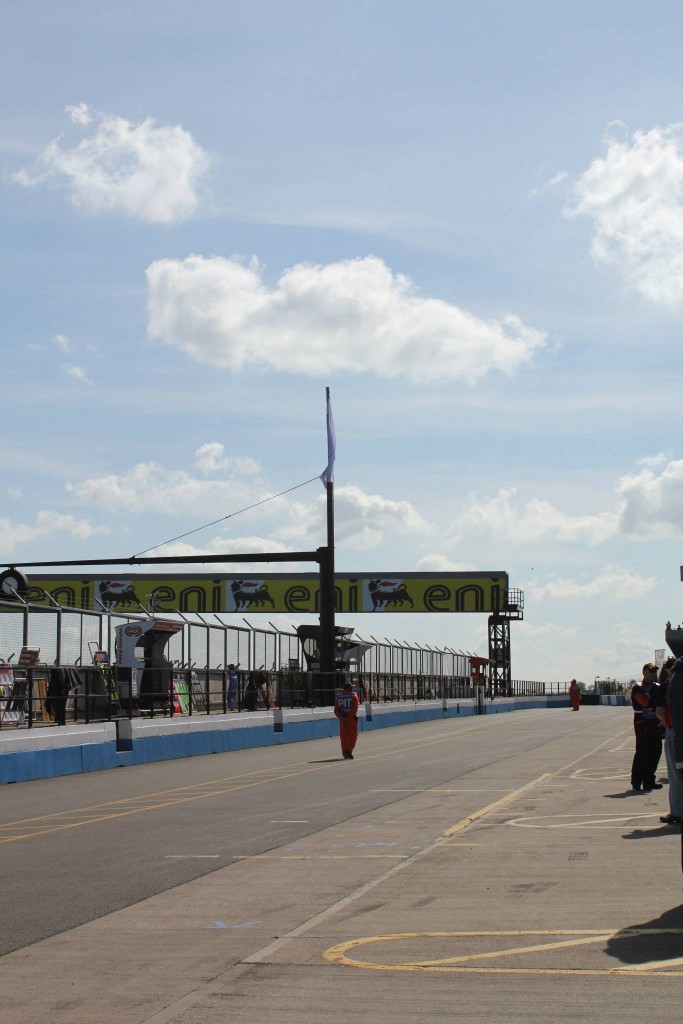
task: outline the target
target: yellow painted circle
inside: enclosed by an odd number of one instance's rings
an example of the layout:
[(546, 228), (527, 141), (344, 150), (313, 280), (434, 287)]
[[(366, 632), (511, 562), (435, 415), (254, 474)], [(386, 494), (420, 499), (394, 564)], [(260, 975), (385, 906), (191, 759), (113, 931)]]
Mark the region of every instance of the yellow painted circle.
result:
[(661, 811), (645, 813), (641, 812), (627, 815), (605, 813), (595, 816), (576, 814), (543, 815), (511, 819), (505, 822), (506, 825), (524, 828), (549, 829), (568, 829), (572, 828), (593, 829), (620, 829), (637, 826), (640, 822), (642, 826), (650, 825), (652, 819), (659, 819)]
[[(657, 935), (683, 936), (683, 929), (633, 929), (618, 930), (475, 931), (421, 932), (391, 934), (358, 938), (341, 943), (326, 950), (323, 955), (328, 962), (352, 968), (379, 971), (474, 973), (499, 974), (549, 974), (669, 977), (683, 977), (683, 957), (653, 962), (609, 968), (549, 967), (506, 967), (492, 964), (507, 957), (519, 957), (568, 951), (577, 947), (603, 943), (615, 938), (651, 937)], [(518, 939), (509, 946), (436, 959), (399, 961), (390, 963), (356, 959), (349, 954), (354, 950), (380, 943), (386, 944), (404, 942), (418, 945), (429, 939)], [(541, 940), (530, 943), (531, 938)]]

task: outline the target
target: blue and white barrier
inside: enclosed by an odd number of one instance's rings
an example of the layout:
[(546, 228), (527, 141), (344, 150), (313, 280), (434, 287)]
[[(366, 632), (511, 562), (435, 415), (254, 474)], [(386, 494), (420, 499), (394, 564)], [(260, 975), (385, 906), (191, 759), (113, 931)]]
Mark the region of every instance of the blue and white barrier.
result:
[[(332, 707), (304, 709), (279, 709), (229, 714), (125, 719), (114, 722), (59, 727), (53, 726), (0, 730), (0, 783), (12, 783), (153, 762), (315, 739), (338, 737), (338, 725)], [(473, 698), (380, 704), (362, 703), (358, 726), (361, 732), (440, 719), (475, 715), (477, 710)], [(498, 698), (485, 703), (485, 714), (495, 714), (535, 708), (569, 708), (569, 697), (559, 696)], [(599, 702), (607, 704), (623, 703), (623, 697), (603, 697)]]

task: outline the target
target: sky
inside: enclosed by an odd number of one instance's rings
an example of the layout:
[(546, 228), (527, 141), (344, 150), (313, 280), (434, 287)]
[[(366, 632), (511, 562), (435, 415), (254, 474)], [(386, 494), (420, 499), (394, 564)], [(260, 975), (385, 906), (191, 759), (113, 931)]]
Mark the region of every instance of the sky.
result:
[[(525, 596), (524, 621), (511, 624), (512, 677), (526, 680), (631, 679), (664, 643), (665, 622), (683, 620), (683, 358), (683, 7), (673, 0), (349, 0), (344, 5), (313, 0), (110, 0), (7, 0), (0, 46), (4, 112), (0, 125), (4, 413), (0, 466), (0, 562), (134, 556), (310, 550), (325, 543), (325, 387), (330, 388), (337, 440), (335, 475), (336, 569), (341, 572), (504, 571)], [(370, 615), (343, 618), (360, 633), (487, 654), (486, 615), (403, 614), (370, 621)], [(177, 537), (218, 518), (224, 522), (174, 542)], [(268, 616), (280, 629), (304, 621)]]

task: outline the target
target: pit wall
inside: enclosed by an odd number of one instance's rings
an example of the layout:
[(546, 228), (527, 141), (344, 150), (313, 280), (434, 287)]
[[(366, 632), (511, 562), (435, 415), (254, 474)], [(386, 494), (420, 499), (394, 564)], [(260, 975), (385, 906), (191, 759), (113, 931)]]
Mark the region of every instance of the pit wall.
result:
[[(0, 784), (28, 781), (134, 765), (314, 739), (338, 737), (338, 724), (331, 708), (314, 708), (219, 715), (145, 719), (137, 718), (86, 725), (56, 726), (0, 730)], [(471, 716), (477, 712), (474, 700), (434, 701), (360, 706), (359, 729), (361, 733), (383, 728), (441, 719)], [(534, 708), (570, 708), (570, 702), (566, 696), (500, 698), (485, 704), (485, 714), (495, 714)], [(622, 697), (604, 697), (599, 702), (607, 704), (625, 703)]]

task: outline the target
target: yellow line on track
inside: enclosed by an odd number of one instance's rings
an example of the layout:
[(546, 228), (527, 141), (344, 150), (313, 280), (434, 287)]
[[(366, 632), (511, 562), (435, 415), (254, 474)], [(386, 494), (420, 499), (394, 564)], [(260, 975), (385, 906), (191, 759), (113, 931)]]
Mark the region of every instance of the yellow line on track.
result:
[(527, 784), (462, 819), (442, 834), (447, 838), (460, 831), (483, 816), (510, 802), (523, 793), (531, 788), (536, 786), (550, 777), (551, 773), (545, 773)]
[[(313, 764), (307, 761), (285, 766), (268, 768), (215, 780), (115, 800), (103, 803), (0, 824), (0, 844), (20, 841), (57, 832), (175, 806), (250, 788), (320, 771), (329, 768), (329, 764)], [(453, 732), (449, 731), (427, 740), (415, 740), (398, 744), (384, 751), (365, 756), (364, 760), (382, 759), (399, 753), (453, 741)], [(473, 726), (459, 730), (459, 736), (463, 738), (483, 732), (483, 725)], [(86, 814), (91, 816), (86, 820), (64, 820)], [(2, 832), (20, 833), (2, 836)]]

